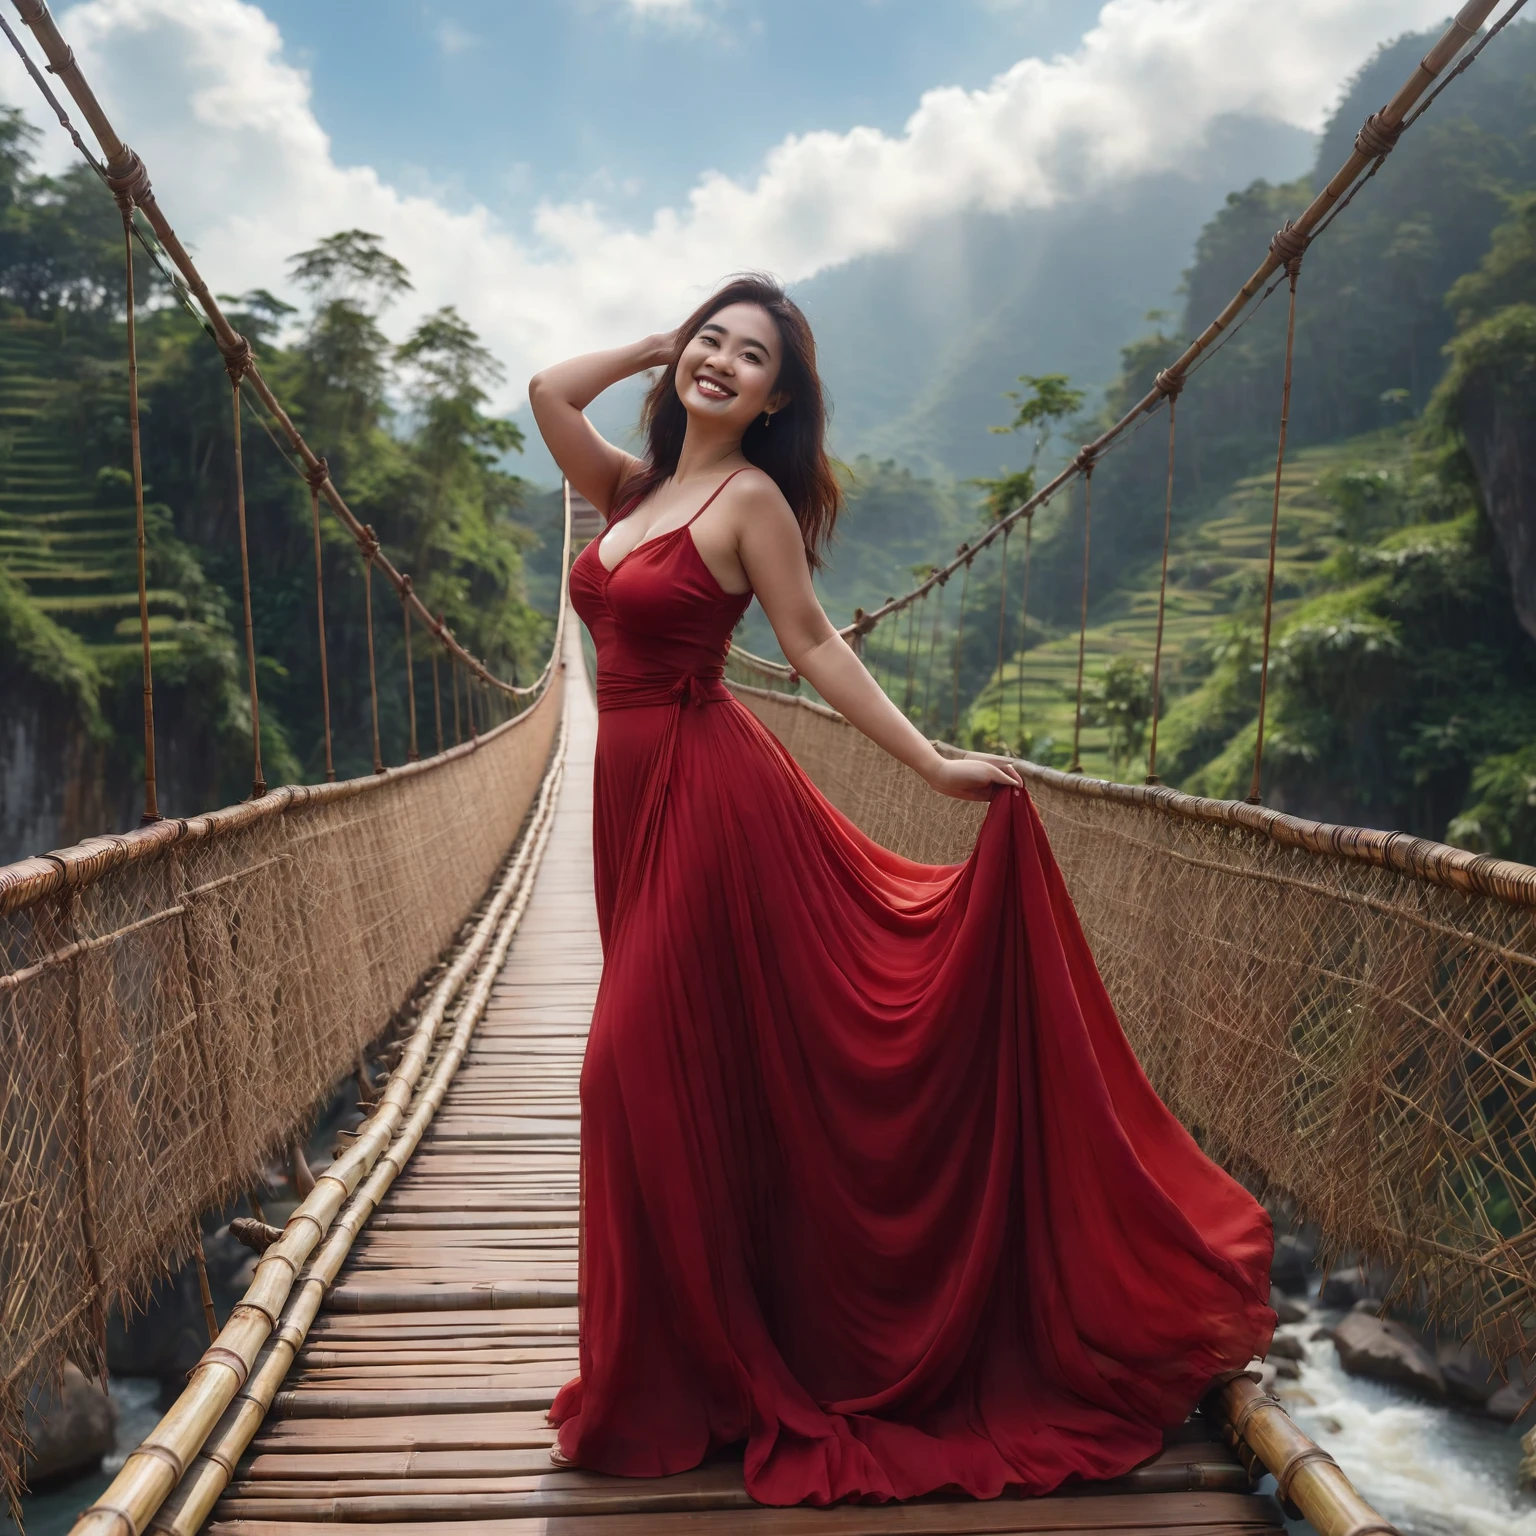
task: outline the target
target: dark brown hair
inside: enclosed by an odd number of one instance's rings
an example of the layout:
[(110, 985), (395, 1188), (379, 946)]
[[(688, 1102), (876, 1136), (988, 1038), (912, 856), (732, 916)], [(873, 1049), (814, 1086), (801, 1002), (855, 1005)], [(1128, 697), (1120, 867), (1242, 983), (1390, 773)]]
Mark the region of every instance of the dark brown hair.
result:
[(638, 503), (676, 471), (686, 431), (687, 413), (675, 389), (676, 366), (683, 350), (707, 321), (729, 305), (746, 302), (760, 306), (773, 318), (779, 333), (782, 355), (776, 389), (788, 402), (773, 414), (771, 427), (756, 418), (741, 440), (744, 457), (774, 479), (796, 517), (811, 567), (821, 566), (821, 551), (830, 537), (842, 503), (842, 492), (825, 451), (826, 405), (817, 369), (814, 338), (804, 314), (773, 278), (756, 272), (734, 276), (693, 312), (678, 330), (675, 354), (646, 396), (640, 417), (647, 448), (641, 467), (622, 488), (616, 505)]

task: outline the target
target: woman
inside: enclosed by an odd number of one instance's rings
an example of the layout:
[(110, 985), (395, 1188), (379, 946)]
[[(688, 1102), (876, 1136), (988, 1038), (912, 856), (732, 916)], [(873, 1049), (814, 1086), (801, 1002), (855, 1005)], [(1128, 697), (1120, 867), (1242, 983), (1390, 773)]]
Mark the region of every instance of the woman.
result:
[[(744, 1440), (746, 1487), (765, 1504), (906, 1498), (947, 1487), (984, 1497), (1118, 1475), (1155, 1452), (1213, 1379), (1268, 1347), (1271, 1228), (1263, 1209), (1200, 1152), (1151, 1090), (1122, 1035), (1020, 776), (1000, 762), (944, 759), (885, 696), (822, 612), (810, 580), (840, 503), (823, 445), (825, 413), (809, 326), (775, 282), (751, 275), (730, 281), (676, 332), (546, 369), (529, 386), (537, 426), (571, 483), (609, 517), (572, 568), (571, 599), (597, 642), (599, 719), (594, 816), (596, 895), (606, 962), (583, 1068), (582, 1372), (554, 1402), (561, 1463), (643, 1477), (691, 1469), (716, 1448)], [(961, 866), (924, 867), (880, 849), (839, 814), (720, 680), (731, 631), (755, 594), (791, 663), (841, 715), (944, 794), (992, 801), (973, 855)], [(645, 405), (646, 457), (640, 461), (602, 439), (582, 412), (610, 384), (659, 366)]]

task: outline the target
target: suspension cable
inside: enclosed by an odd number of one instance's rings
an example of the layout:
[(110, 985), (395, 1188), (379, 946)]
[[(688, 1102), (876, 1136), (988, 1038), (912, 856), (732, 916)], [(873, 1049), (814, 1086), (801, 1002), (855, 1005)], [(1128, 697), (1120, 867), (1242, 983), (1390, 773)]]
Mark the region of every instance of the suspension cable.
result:
[(319, 670), (321, 687), (325, 776), (327, 782), (335, 782), (328, 668), (328, 654), (324, 599), (324, 572), (320, 512), (320, 489), (328, 475), (328, 464), (322, 456), (314, 469), (306, 473), (310, 491), (314, 558)]
[[(951, 736), (958, 734), (960, 687), (964, 619), (970, 574), (972, 567), (970, 558), (964, 561), (962, 584), (954, 649)], [(962, 551), (969, 546), (962, 545)]]
[(260, 715), (256, 652), (254, 639), (243, 454), (240, 382), (250, 360), (250, 347), (243, 337), (236, 337), (237, 344), (224, 351), (225, 363), (231, 386), (234, 475), (240, 562), (244, 637), (250, 698), (252, 741), (252, 800), (265, 796), (267, 787), (262, 768)]
[(360, 545), (364, 568), (365, 624), (370, 694), (372, 733), (373, 767), (376, 774), (385, 772), (381, 749), (372, 600), (372, 575), (379, 544), (371, 525), (364, 526), (365, 537)]
[(161, 821), (158, 804), (151, 637), (148, 600), (146, 518), (140, 411), (133, 231), (133, 209), (137, 182), (131, 179), (120, 183), (107, 179), (121, 213), (124, 230), (125, 272), (125, 319), (128, 383), (128, 419), (135, 516), (136, 575), (141, 646), (142, 709), (144, 749), (144, 797), (141, 826)]
[(1303, 256), (1307, 247), (1307, 238), (1288, 223), (1274, 238), (1274, 245), (1283, 252), (1289, 284), (1289, 304), (1283, 374), (1281, 408), (1274, 480), (1263, 619), (1263, 634), (1258, 711), (1252, 775), (1248, 803), (1261, 804), (1261, 780), (1271, 646), (1274, 590), (1277, 556), (1279, 515), (1292, 384), (1297, 284)]
[(1161, 677), (1174, 478), (1177, 398), (1184, 385), (1181, 379), (1168, 393), (1168, 443), (1164, 525), (1161, 556), (1161, 568), (1154, 653), (1149, 754), (1145, 782), (1151, 786), (1161, 783), (1156, 770)]
[(1033, 516), (1032, 512), (1025, 519), (1025, 546), (1023, 568), (1020, 613), (1020, 627), (1021, 631), (1016, 690), (1019, 756), (1023, 757), (1024, 731), (1024, 667), (1027, 650), (1027, 604), (1030, 574)]
[(1085, 652), (1089, 589), (1091, 530), (1093, 457), (1086, 446), (1079, 455), (1079, 460), (1086, 460), (1082, 465), (1084, 492), (1084, 522), (1083, 563), (1080, 614), (1080, 627), (1076, 679), (1076, 700), (1072, 760), (1068, 772), (1079, 773), (1083, 771), (1080, 753), (1080, 742), (1083, 712)]

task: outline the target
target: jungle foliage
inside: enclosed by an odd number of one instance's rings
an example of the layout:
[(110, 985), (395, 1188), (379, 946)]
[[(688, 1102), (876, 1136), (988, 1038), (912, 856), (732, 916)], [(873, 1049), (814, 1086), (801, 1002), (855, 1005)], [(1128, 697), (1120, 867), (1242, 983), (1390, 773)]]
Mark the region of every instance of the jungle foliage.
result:
[[(6, 569), (0, 627), (0, 680), (49, 689), (85, 730), (110, 739), (109, 773), (131, 781), (142, 772), (123, 320), (123, 232), (113, 199), (84, 167), (55, 178), (33, 172), (31, 130), (17, 111), (0, 108), (0, 552)], [(538, 539), (522, 518), (527, 486), (502, 467), (522, 435), (486, 408), (500, 367), (453, 308), (427, 315), (397, 346), (384, 334), (380, 317), (410, 286), (409, 275), (371, 233), (344, 230), (292, 258), (291, 276), (310, 301), (302, 313), (261, 290), (224, 300), (234, 325), (253, 342), (264, 373), (382, 548), (471, 648), (507, 675), (530, 676), (541, 663), (550, 625), (525, 596), (523, 555)], [(170, 813), (185, 814), (239, 797), (249, 786), (249, 704), (238, 624), (241, 609), (234, 492), (231, 391), (218, 350), (140, 251), (136, 271), (154, 663)], [(265, 770), (269, 782), (321, 776), (323, 761), (309, 489), (263, 429), (254, 397), (247, 397), (242, 426)], [(366, 773), (372, 764), (361, 560), (353, 543), (328, 512), (322, 516), (332, 711), (338, 774)], [(374, 582), (374, 618), (384, 759), (404, 759), (407, 709), (401, 607), (380, 579)], [(429, 643), (417, 633), (416, 688), (423, 751), (434, 742)], [(199, 765), (177, 778), (179, 758)]]

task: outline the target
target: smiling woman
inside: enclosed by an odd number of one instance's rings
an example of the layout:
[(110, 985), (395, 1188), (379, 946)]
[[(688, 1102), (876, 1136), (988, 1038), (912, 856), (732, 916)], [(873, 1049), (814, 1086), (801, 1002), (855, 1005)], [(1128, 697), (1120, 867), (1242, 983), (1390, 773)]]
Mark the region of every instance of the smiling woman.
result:
[(811, 566), (820, 566), (820, 552), (831, 535), (843, 496), (825, 452), (826, 413), (813, 336), (803, 314), (771, 278), (748, 274), (733, 279), (696, 310), (672, 336), (683, 345), (648, 392), (641, 417), (648, 438), (646, 459), (622, 490), (623, 498), (642, 502), (676, 473), (692, 410), (737, 436), (743, 458), (767, 474), (783, 493), (798, 522)]
[[(980, 1497), (1049, 1491), (1069, 1477), (1114, 1478), (1151, 1454), (1222, 1372), (1237, 1372), (1269, 1343), (1270, 1221), (1260, 1206), (1206, 1157), (1153, 1093), (1119, 1027), (1031, 802), (1010, 765), (942, 757), (884, 694), (819, 608), (809, 570), (838, 506), (823, 447), (824, 411), (808, 325), (775, 283), (755, 275), (730, 282), (676, 332), (556, 365), (531, 381), (530, 399), (551, 453), (610, 523), (573, 564), (570, 597), (597, 644), (599, 725), (594, 778), (594, 883), (605, 960), (582, 1070), (581, 1374), (554, 1401), (560, 1462), (623, 1475), (660, 1476), (695, 1467), (714, 1449), (745, 1440), (745, 1486), (764, 1504), (912, 1498), (946, 1486)], [(945, 795), (992, 802), (967, 862), (929, 867), (889, 853), (842, 817), (721, 679), (732, 630), (755, 594), (793, 664), (851, 724)], [(611, 383), (661, 364), (646, 403), (647, 457), (641, 462), (603, 440), (582, 412)]]

